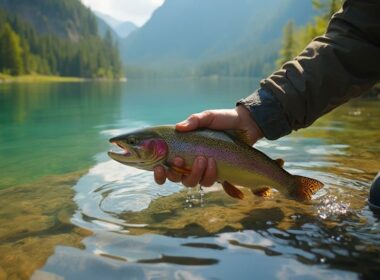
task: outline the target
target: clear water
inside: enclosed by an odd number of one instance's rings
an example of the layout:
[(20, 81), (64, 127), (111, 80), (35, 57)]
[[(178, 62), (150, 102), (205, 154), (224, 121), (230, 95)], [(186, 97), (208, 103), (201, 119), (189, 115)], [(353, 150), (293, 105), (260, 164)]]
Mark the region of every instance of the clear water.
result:
[(236, 100), (247, 95), (256, 87), (257, 81), (241, 80), (166, 80), (162, 81), (131, 81), (127, 83), (105, 83), (0, 85), (0, 279), (62, 279), (159, 279), (261, 279), (338, 279), (377, 278), (380, 272), (380, 220), (371, 212), (366, 204), (370, 183), (380, 168), (379, 100), (354, 100), (319, 120), (311, 127), (277, 141), (260, 141), (256, 146), (273, 158), (283, 158), (288, 172), (320, 179), (327, 186), (317, 194), (312, 202), (302, 203), (288, 200), (277, 193), (270, 199), (255, 198), (244, 190), (247, 198), (242, 201), (231, 199), (217, 186), (201, 190), (188, 190), (177, 184), (168, 182), (163, 186), (156, 186), (150, 173), (123, 166), (107, 158), (106, 152), (110, 147), (106, 140), (114, 135), (145, 126), (173, 123), (181, 120), (191, 113), (210, 108), (232, 108)]

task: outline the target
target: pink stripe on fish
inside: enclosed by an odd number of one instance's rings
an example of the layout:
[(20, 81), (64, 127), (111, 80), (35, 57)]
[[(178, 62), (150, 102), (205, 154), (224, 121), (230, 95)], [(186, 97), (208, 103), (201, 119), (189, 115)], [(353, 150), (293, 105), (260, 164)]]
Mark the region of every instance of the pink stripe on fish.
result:
[(142, 146), (145, 150), (150, 150), (154, 156), (154, 158), (159, 159), (163, 158), (167, 154), (168, 150), (168, 147), (166, 142), (162, 139), (150, 139), (142, 141), (141, 147)]

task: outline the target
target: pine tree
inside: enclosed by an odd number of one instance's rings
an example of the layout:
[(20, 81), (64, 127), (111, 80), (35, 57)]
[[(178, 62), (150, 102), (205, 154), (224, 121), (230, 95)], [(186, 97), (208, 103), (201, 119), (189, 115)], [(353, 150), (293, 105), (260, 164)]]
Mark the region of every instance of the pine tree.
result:
[[(98, 36), (96, 19), (90, 10), (82, 7), (78, 0), (64, 0), (60, 1), (50, 0), (41, 0), (37, 5), (39, 9), (43, 10), (44, 17), (53, 25), (46, 28), (36, 27), (30, 22), (23, 20), (20, 16), (0, 7), (0, 71), (16, 75), (23, 73), (35, 73), (48, 75), (77, 76), (91, 78), (113, 78), (120, 77), (122, 66), (118, 47), (110, 32), (103, 38)], [(27, 0), (19, 0), (10, 2), (16, 9), (20, 3), (27, 3)], [(65, 36), (68, 29), (73, 36)], [(36, 15), (36, 21), (40, 20), (40, 15)], [(64, 20), (54, 20), (55, 18)]]
[(20, 75), (23, 71), (23, 51), (20, 44), (20, 39), (18, 35), (13, 31), (10, 25), (7, 22), (3, 27), (0, 32), (0, 71), (12, 74), (13, 75)]
[(280, 51), (280, 59), (276, 63), (280, 66), (284, 64), (284, 63), (290, 60), (294, 57), (294, 23), (291, 21), (285, 26), (284, 31), (282, 47)]
[(325, 33), (329, 22), (333, 14), (338, 11), (341, 6), (341, 0), (313, 0), (313, 5), (316, 10), (319, 11), (319, 16), (315, 17), (313, 22), (306, 25), (306, 26), (299, 28), (295, 28), (295, 26), (289, 22), (292, 26), (291, 28), (287, 25), (284, 30), (283, 37), (283, 45), (279, 53), (278, 66), (280, 66), (287, 61), (298, 55), (305, 47), (306, 45), (316, 37), (321, 35)]

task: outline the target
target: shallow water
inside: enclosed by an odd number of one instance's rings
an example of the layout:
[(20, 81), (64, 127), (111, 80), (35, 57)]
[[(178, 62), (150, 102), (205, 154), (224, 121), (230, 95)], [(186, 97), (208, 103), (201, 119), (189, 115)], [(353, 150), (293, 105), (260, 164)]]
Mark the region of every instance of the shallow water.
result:
[(144, 126), (177, 122), (191, 113), (212, 107), (218, 108), (231, 107), (237, 99), (248, 94), (255, 86), (255, 81), (239, 80), (153, 81), (151, 82), (132, 81), (125, 84), (104, 83), (25, 85), (0, 85), (0, 206), (0, 278), (65, 279), (230, 279), (239, 275), (239, 279), (340, 279), (375, 278), (380, 272), (380, 221), (368, 208), (366, 201), (371, 181), (380, 169), (380, 134), (377, 127), (380, 122), (379, 100), (354, 100), (325, 116), (311, 127), (277, 141), (261, 141), (255, 146), (274, 158), (284, 158), (286, 170), (292, 173), (312, 177), (322, 181), (327, 185), (308, 203), (290, 201), (277, 192), (269, 199), (256, 198), (245, 190), (246, 199), (240, 201), (230, 198), (217, 186), (201, 190), (186, 190), (181, 185), (169, 182), (162, 186), (156, 186), (150, 173), (123, 166), (107, 158), (106, 152), (110, 147), (106, 140), (115, 135)]

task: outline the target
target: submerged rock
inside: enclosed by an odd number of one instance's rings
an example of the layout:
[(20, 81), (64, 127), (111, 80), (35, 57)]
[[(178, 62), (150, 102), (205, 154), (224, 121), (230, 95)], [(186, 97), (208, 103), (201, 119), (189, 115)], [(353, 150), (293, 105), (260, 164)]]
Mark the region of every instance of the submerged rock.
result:
[(81, 242), (84, 237), (90, 235), (89, 231), (74, 226), (70, 221), (71, 217), (76, 209), (76, 205), (73, 200), (74, 192), (72, 187), (83, 172), (76, 172), (61, 176), (48, 177), (34, 183), (6, 189), (0, 191), (0, 225), (0, 279), (29, 279), (35, 270), (44, 265), (49, 256), (53, 254), (56, 246), (61, 245), (77, 247), (79, 248), (83, 246)]

